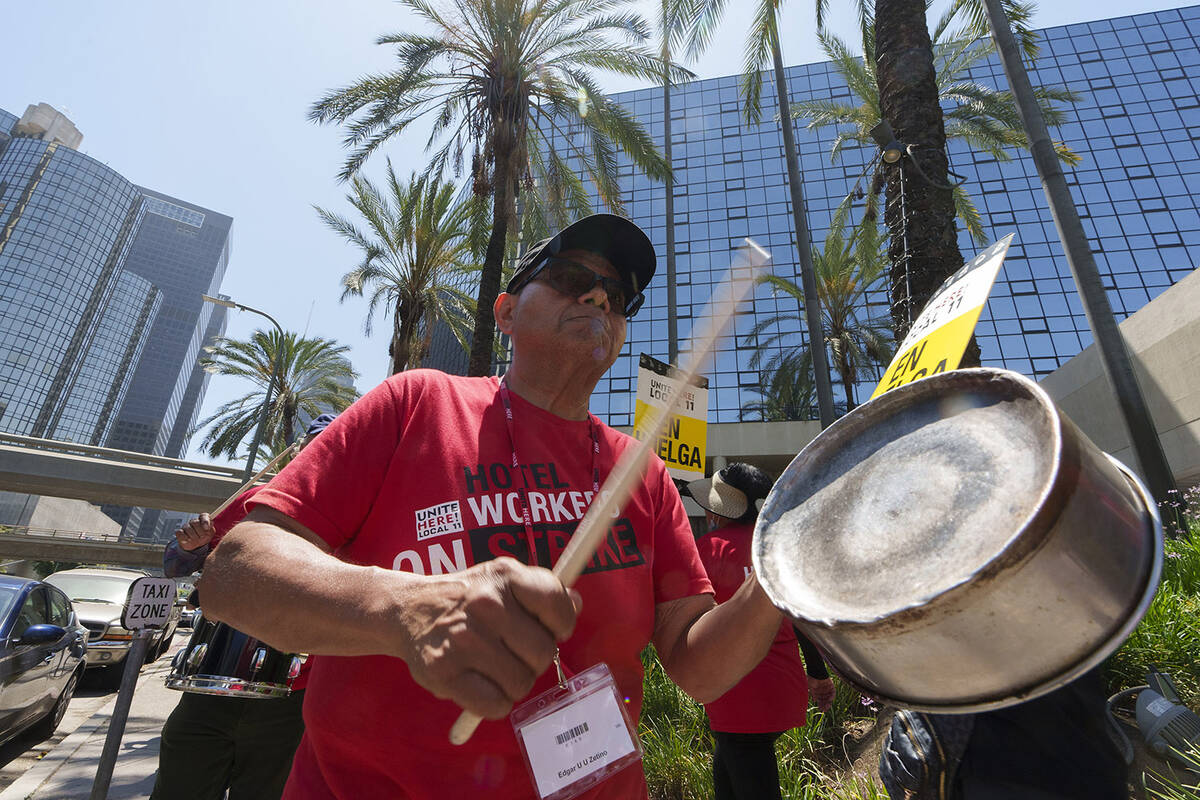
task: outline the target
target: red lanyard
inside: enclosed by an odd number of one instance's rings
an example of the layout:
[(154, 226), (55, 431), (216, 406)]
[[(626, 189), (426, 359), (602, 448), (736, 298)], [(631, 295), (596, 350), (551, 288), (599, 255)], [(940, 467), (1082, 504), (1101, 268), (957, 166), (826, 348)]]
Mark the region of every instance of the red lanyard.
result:
[[(512, 469), (520, 475), (522, 483), (519, 494), (521, 502), (523, 518), (531, 564), (536, 563), (536, 554), (530, 506), (528, 499), (528, 482), (518, 457), (511, 400), (506, 381), (500, 380), (499, 391), (505, 412), (505, 419), (512, 452)], [(589, 432), (592, 445), (592, 457), (593, 499), (600, 491), (598, 458), (600, 450), (599, 434), (596, 418), (588, 412)]]

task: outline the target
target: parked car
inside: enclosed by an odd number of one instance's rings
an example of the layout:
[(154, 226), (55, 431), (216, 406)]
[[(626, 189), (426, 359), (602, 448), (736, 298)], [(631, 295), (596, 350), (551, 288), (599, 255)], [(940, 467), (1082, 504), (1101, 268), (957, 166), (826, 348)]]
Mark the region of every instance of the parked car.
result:
[(40, 740), (51, 736), (62, 719), (84, 669), (88, 632), (80, 623), (68, 597), (56, 588), (39, 581), (0, 574), (0, 743), (31, 727)]
[[(87, 667), (104, 669), (103, 680), (108, 687), (119, 686), (125, 658), (132, 647), (133, 632), (121, 626), (121, 619), (130, 586), (134, 581), (150, 574), (141, 570), (118, 568), (85, 567), (56, 572), (46, 577), (46, 582), (62, 590), (72, 601), (80, 621), (88, 631)], [(174, 604), (168, 624), (156, 632), (150, 640), (145, 663), (155, 660), (168, 649), (179, 621), (180, 607)]]

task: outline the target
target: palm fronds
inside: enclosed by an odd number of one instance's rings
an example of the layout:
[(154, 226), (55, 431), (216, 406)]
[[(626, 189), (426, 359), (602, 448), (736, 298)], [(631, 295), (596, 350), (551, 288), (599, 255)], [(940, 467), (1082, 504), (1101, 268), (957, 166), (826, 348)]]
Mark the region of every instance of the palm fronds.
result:
[(365, 228), (346, 217), (317, 206), (316, 212), (329, 228), (362, 252), (362, 260), (342, 277), (342, 301), (349, 297), (368, 297), (368, 305), (363, 330), (370, 335), (377, 310), (381, 309), (393, 318), (389, 349), (392, 373), (419, 366), (426, 353), (433, 329), (439, 321), (447, 325), (464, 349), (469, 349), (469, 321), (475, 314), (474, 290), (477, 284), (483, 225), (486, 219), (474, 197), (457, 195), (454, 187), (437, 179), (413, 174), (405, 181), (397, 176), (389, 159), (383, 188), (360, 176), (353, 177), (347, 200), (356, 211)]
[(200, 365), (210, 373), (243, 378), (256, 388), (224, 404), (197, 425), (198, 429), (209, 427), (200, 448), (212, 457), (240, 458), (239, 449), (250, 441), (259, 423), (264, 397), (277, 363), (281, 364), (281, 382), (272, 391), (262, 447), (256, 457), (257, 462), (293, 443), (311, 419), (330, 410), (341, 412), (359, 396), (352, 383), (357, 376), (345, 355), (350, 348), (325, 338), (307, 338), (288, 331), (281, 337), (278, 332), (257, 330), (247, 341), (221, 337), (206, 349)]

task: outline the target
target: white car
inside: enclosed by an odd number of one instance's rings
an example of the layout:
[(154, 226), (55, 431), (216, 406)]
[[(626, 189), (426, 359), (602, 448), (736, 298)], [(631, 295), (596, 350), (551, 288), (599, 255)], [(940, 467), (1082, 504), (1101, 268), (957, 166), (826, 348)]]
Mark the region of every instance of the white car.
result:
[[(45, 582), (60, 589), (71, 599), (79, 621), (88, 631), (86, 662), (87, 668), (104, 668), (104, 682), (111, 687), (119, 686), (125, 658), (132, 646), (133, 632), (121, 627), (121, 617), (131, 584), (139, 578), (149, 576), (148, 572), (131, 569), (103, 567), (89, 567), (60, 571), (46, 577)], [(180, 608), (178, 602), (173, 608), (168, 624), (154, 634), (150, 642), (146, 657), (147, 664), (156, 659), (168, 649), (179, 621)]]

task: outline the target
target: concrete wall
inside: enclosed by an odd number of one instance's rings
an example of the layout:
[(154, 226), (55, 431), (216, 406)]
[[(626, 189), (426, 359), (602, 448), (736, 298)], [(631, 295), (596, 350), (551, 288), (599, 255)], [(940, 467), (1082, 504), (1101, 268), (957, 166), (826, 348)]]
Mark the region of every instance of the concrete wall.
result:
[(121, 526), (101, 511), (99, 506), (80, 500), (4, 492), (0, 492), (0, 524), (7, 524), (66, 531), (83, 531), (100, 535), (118, 535)]
[[(1184, 278), (1119, 325), (1134, 360), (1136, 374), (1179, 488), (1200, 484), (1200, 269)], [(1041, 385), (1095, 444), (1141, 474), (1130, 440), (1097, 350), (1094, 344), (1041, 381)]]

